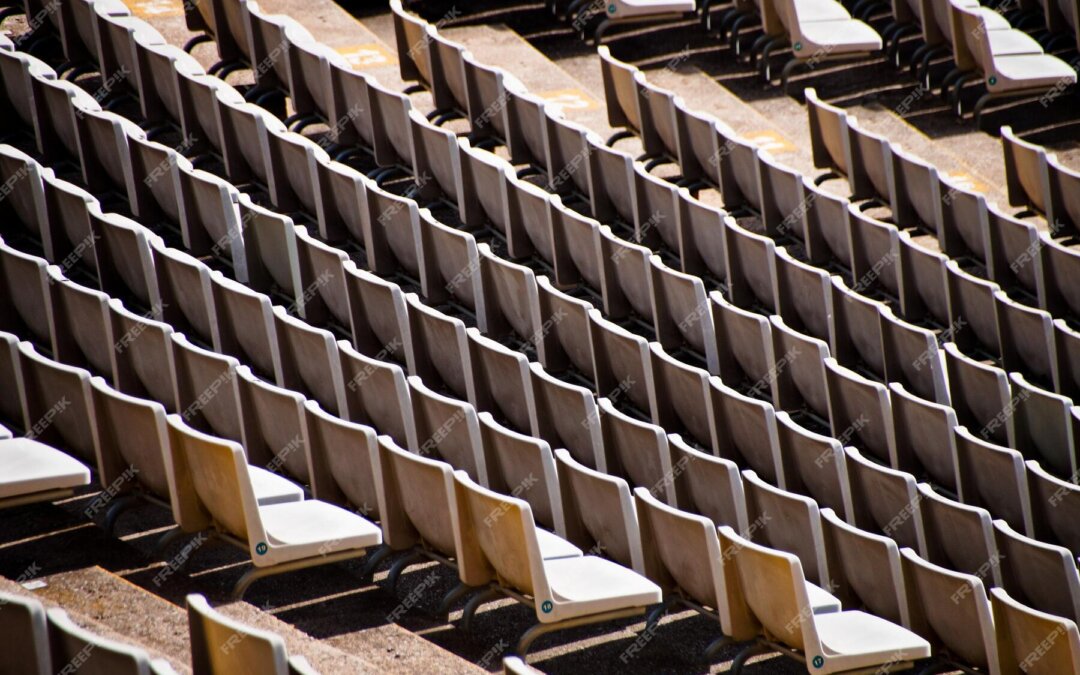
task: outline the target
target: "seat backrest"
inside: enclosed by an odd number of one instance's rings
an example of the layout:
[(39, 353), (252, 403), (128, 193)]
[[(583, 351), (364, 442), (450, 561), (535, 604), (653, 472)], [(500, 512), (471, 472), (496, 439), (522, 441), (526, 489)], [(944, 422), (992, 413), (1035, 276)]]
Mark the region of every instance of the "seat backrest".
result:
[(378, 473), (382, 477), (381, 486), (377, 484), (384, 542), (394, 550), (401, 550), (420, 545), (446, 557), (455, 557), (457, 532), (456, 521), (458, 517), (453, 481), (453, 468), (445, 462), (427, 458), (403, 449), (390, 436), (380, 435), (378, 439), (379, 451), (377, 455)]
[(1072, 399), (1058, 395), (1030, 383), (1018, 372), (1012, 372), (1009, 377), (1015, 393), (1013, 410), (1015, 439), (1014, 447), (1026, 458), (1037, 460), (1050, 471), (1060, 476), (1080, 476), (1076, 473), (1079, 461), (1075, 437), (1077, 422)]
[(763, 545), (796, 555), (801, 560), (810, 580), (827, 589), (832, 587), (827, 561), (818, 507), (813, 499), (771, 486), (750, 470), (743, 470), (743, 478), (746, 491), (748, 517), (751, 523), (761, 523), (753, 533), (753, 540)]
[(639, 487), (634, 490), (645, 563), (646, 576), (663, 587), (679, 589), (695, 602), (714, 609), (718, 613), (723, 628), (729, 621), (726, 612), (726, 600), (720, 596), (726, 593), (725, 569), (720, 560), (721, 552), (715, 524), (706, 517), (691, 514), (672, 507), (655, 498), (648, 489)]
[(607, 473), (625, 478), (631, 485), (647, 487), (668, 504), (676, 504), (674, 488), (674, 471), (666, 431), (659, 426), (637, 420), (621, 412), (616, 408), (612, 399), (603, 397), (598, 400), (606, 457)]
[(951, 393), (951, 399), (959, 423), (978, 430), (979, 435), (988, 440), (1010, 447), (1015, 443), (1014, 421), (1009, 411), (1013, 406), (1010, 382), (1004, 370), (978, 361), (966, 355), (952, 342), (946, 342), (945, 347), (945, 361)]
[(593, 360), (596, 368), (595, 379), (597, 395), (624, 399), (622, 404), (631, 403), (651, 419), (656, 408), (655, 392), (653, 387), (648, 344), (645, 339), (604, 318), (598, 310), (589, 310), (590, 335), (593, 346)]
[(629, 485), (623, 479), (593, 470), (574, 460), (568, 451), (562, 448), (555, 450), (564, 512), (567, 526), (567, 538), (590, 554), (603, 555), (640, 573), (644, 570), (637, 517)]
[(30, 675), (49, 675), (53, 673), (45, 609), (39, 601), (6, 592), (0, 592), (0, 605), (3, 609), (0, 613), (0, 630), (6, 637), (7, 645), (0, 653), (0, 671)]
[(769, 636), (792, 648), (803, 651), (811, 649), (817, 633), (812, 629), (813, 619), (800, 560), (792, 554), (769, 548), (731, 533), (731, 537), (737, 545), (735, 554), (737, 570), (746, 603)]
[(773, 362), (770, 366), (767, 377), (754, 385), (756, 392), (760, 394), (766, 385), (770, 385), (774, 405), (781, 410), (798, 410), (804, 408), (822, 417), (827, 417), (829, 413), (827, 377), (823, 360), (830, 355), (828, 344), (822, 341), (805, 335), (789, 328), (777, 314), (770, 317), (772, 331)]
[(470, 379), (469, 400), (478, 411), (487, 411), (507, 420), (513, 428), (531, 430), (534, 407), (531, 378), (528, 359), (522, 354), (482, 335), (474, 326), (467, 329), (472, 370)]
[(398, 365), (359, 353), (345, 340), (338, 342), (338, 347), (346, 393), (347, 413), (344, 418), (354, 423), (370, 425), (410, 448), (417, 446), (410, 393), (404, 370)]
[(1000, 556), (994, 540), (992, 521), (989, 512), (980, 507), (968, 506), (939, 495), (926, 483), (919, 484), (920, 504), (927, 543), (927, 560), (965, 574), (972, 575), (996, 585), (1000, 584)]
[(200, 348), (189, 342), (182, 333), (171, 334), (176, 371), (178, 409), (185, 422), (195, 427), (238, 442), (243, 438), (239, 414), (239, 401), (235, 373), (240, 364), (235, 358)]
[(415, 294), (409, 293), (405, 298), (408, 305), (412, 352), (413, 358), (411, 372), (422, 378), (427, 385), (434, 387), (444, 387), (460, 398), (466, 398), (468, 394), (468, 382), (471, 369), (465, 324), (459, 319), (449, 316), (422, 303)]
[(650, 344), (652, 370), (657, 403), (657, 414), (653, 421), (663, 427), (668, 434), (679, 434), (683, 441), (705, 448), (712, 452), (717, 449), (717, 431), (709, 386), (709, 371), (672, 357), (661, 345), (654, 342)]
[(192, 671), (194, 675), (208, 675), (248, 668), (269, 675), (288, 675), (288, 669), (285, 643), (279, 635), (250, 627), (212, 608), (201, 594), (190, 594), (186, 598), (192, 657)]
[(93, 377), (91, 383), (96, 423), (95, 443), (101, 462), (99, 479), (103, 487), (125, 489), (125, 484), (133, 481), (144, 488), (155, 497), (163, 501), (170, 499), (167, 457), (168, 432), (165, 409), (157, 402), (124, 394), (110, 387), (103, 378)]
[(895, 433), (897, 452), (897, 468), (919, 476), (928, 475), (933, 482), (955, 492), (957, 491), (957, 473), (955, 441), (951, 431), (958, 423), (955, 412), (950, 407), (928, 401), (913, 394), (900, 384), (895, 382), (889, 384), (892, 412), (892, 422)]
[(847, 454), (853, 506), (853, 518), (848, 518), (847, 522), (868, 533), (879, 533), (893, 539), (900, 545), (925, 553), (926, 545), (921, 507), (921, 500), (915, 479), (910, 473), (894, 470), (865, 458), (857, 449), (845, 448)]
[(422, 456), (443, 460), (458, 470), (463, 470), (483, 485), (488, 485), (488, 468), (484, 456), (480, 428), (475, 408), (467, 402), (441, 395), (427, 387), (419, 377), (408, 377), (418, 445), (415, 450)]
[(27, 420), (30, 425), (25, 436), (63, 449), (90, 466), (98, 466), (99, 462), (93, 440), (95, 416), (90, 387), (90, 373), (83, 369), (64, 365), (43, 356), (28, 342), (19, 343), (21, 375), (25, 393)]
[(1032, 503), (1033, 520), (1036, 530), (1036, 535), (1039, 540), (1059, 544), (1069, 549), (1075, 555), (1080, 555), (1080, 488), (1074, 482), (1067, 482), (1051, 475), (1034, 460), (1028, 460), (1026, 464)]
[(904, 574), (913, 631), (930, 641), (936, 648), (944, 647), (955, 660), (969, 666), (984, 668), (997, 675), (997, 652), (992, 614), (984, 583), (976, 576), (947, 569), (922, 559), (910, 549), (901, 549)]
[(851, 150), (849, 146), (848, 121), (847, 113), (842, 109), (827, 103), (819, 98), (814, 88), (804, 89), (811, 139), (811, 145), (815, 167), (833, 170), (848, 178), (853, 179)]
[(748, 466), (767, 480), (781, 486), (786, 486), (785, 471), (781, 453), (780, 439), (773, 406), (767, 402), (744, 395), (726, 386), (720, 378), (712, 377), (710, 382), (717, 439), (717, 452), (720, 457), (733, 461), (741, 466)]
[(334, 414), (343, 414), (347, 407), (345, 389), (336, 339), (330, 331), (312, 326), (308, 323), (289, 315), (283, 307), (278, 306), (273, 309), (273, 316), (280, 356), (281, 371), (278, 380), (279, 385), (302, 393), (318, 401), (322, 407)]
[(217, 319), (211, 287), (210, 270), (204, 263), (181, 251), (166, 246), (163, 240), (153, 240), (151, 244), (162, 302), (161, 319), (175, 330), (189, 334), (194, 338), (208, 344), (213, 344)]
[(258, 516), (255, 498), (248, 475), (245, 455), (240, 444), (209, 435), (189, 426), (180, 415), (168, 415), (168, 421), (173, 483), (172, 487), (174, 520), (186, 532), (194, 532), (213, 526), (238, 539), (249, 542), (253, 552), (256, 542), (266, 542)]
[(607, 106), (608, 123), (613, 127), (626, 127), (640, 135), (646, 127), (644, 116), (650, 114), (648, 110), (643, 111), (635, 77), (639, 70), (634, 66), (614, 58), (607, 46), (598, 46), (597, 51), (600, 58), (601, 72)]
[(1018, 600), (1036, 609), (1076, 621), (1080, 616), (1080, 573), (1077, 569), (1077, 561), (1071, 552), (1063, 547), (1042, 542), (1017, 532), (1003, 520), (994, 520), (995, 539), (1002, 558), (1001, 565), (1003, 588)]
[(409, 325), (409, 309), (400, 287), (365, 270), (360, 269), (351, 261), (346, 260), (342, 267), (347, 291), (347, 301), (345, 305), (356, 351), (383, 360), (410, 365), (413, 353)]
[(429, 24), (421, 18), (414, 15), (403, 8), (401, 0), (391, 0), (390, 6), (394, 16), (394, 28), (401, 78), (407, 81), (421, 81), (428, 90), (433, 90), (441, 81), (441, 72), (437, 78), (435, 62), (431, 53), (431, 38), (428, 32)]
[[(1057, 160), (1056, 156), (1049, 156), (1047, 160), (1049, 179), (1049, 211), (1047, 215), (1047, 220), (1053, 231), (1075, 234), (1080, 230), (1080, 199), (1077, 195), (1080, 184), (1080, 173), (1069, 168)], [(1073, 12), (1080, 12), (1080, 8), (1073, 6)]]
[[(169, 325), (146, 316), (139, 316), (126, 309), (121, 301), (114, 298), (108, 302), (113, 335), (116, 339), (114, 350), (116, 362), (113, 385), (118, 390), (132, 396), (148, 398), (161, 403), (170, 412), (177, 411), (175, 371), (173, 360), (171, 335), (173, 331)], [(159, 305), (157, 314), (161, 315)]]
[(834, 431), (834, 436), (839, 436), (842, 440), (814, 433), (794, 421), (788, 413), (780, 411), (776, 415), (782, 456), (785, 466), (784, 472), (786, 489), (799, 494), (804, 494), (815, 499), (820, 506), (835, 509), (844, 519), (851, 519), (853, 515), (852, 499), (848, 480), (847, 463), (842, 444), (849, 442), (850, 434), (842, 430), (838, 433)]
[(247, 366), (241, 366), (236, 369), (235, 375), (238, 386), (243, 436), (243, 445), (250, 461), (271, 471), (285, 473), (296, 477), (302, 484), (310, 484), (312, 475), (311, 462), (305, 430), (304, 397), (295, 391), (275, 386), (256, 377)]
[(832, 313), (832, 285), (828, 273), (819, 268), (795, 259), (783, 248), (777, 248), (776, 252), (777, 290), (777, 312), (791, 328), (822, 340), (830, 340), (830, 317)]
[(997, 517), (1006, 521), (1017, 530), (1030, 535), (1033, 531), (1027, 481), (1023, 455), (1015, 450), (991, 443), (973, 433), (964, 426), (954, 427), (960, 479), (960, 495), (964, 503), (985, 508)]
[(718, 526), (727, 525), (745, 533), (749, 525), (741, 474), (734, 462), (698, 450), (687, 445), (678, 434), (670, 434), (668, 438), (672, 454), (673, 467), (681, 467), (674, 477), (679, 509), (685, 512), (699, 514), (709, 519)]
[(889, 391), (884, 385), (870, 380), (849, 369), (839, 365), (830, 357), (826, 362), (826, 366), (832, 435), (843, 443), (858, 447), (882, 463), (897, 466), (896, 450)]
[(47, 611), (50, 647), (53, 663), (77, 664), (78, 670), (88, 675), (150, 675), (150, 658), (145, 650), (102, 637), (75, 624), (63, 609), (55, 608)]
[(57, 358), (65, 363), (86, 367), (111, 379), (115, 370), (115, 351), (112, 347), (115, 343), (108, 311), (109, 296), (101, 292), (72, 282), (65, 278), (58, 267), (49, 267), (50, 289), (53, 297), (52, 302), (57, 328)]
[(682, 245), (680, 251), (681, 268), (683, 272), (700, 276), (710, 275), (718, 279), (726, 278), (725, 239), (723, 229), (727, 215), (724, 210), (707, 204), (692, 197), (689, 190), (679, 189), (679, 221), (682, 232)]
[(1001, 673), (1009, 675), (1020, 672), (1036, 675), (1048, 675), (1080, 670), (1080, 633), (1074, 620), (1066, 619), (1028, 607), (1014, 599), (1002, 588), (992, 588), (990, 593)]
[(369, 82), (368, 91), (373, 117), (373, 127), (375, 131), (375, 143), (374, 147), (376, 162), (381, 166), (412, 166), (413, 149), (411, 130), (409, 124), (409, 112), (412, 106), (409, 97), (381, 85), (374, 78)]
[(906, 627), (910, 625), (899, 549), (896, 542), (888, 536), (877, 535), (843, 522), (832, 509), (822, 509), (821, 514), (826, 550), (834, 573), (835, 593), (847, 609), (863, 607), (871, 613)]
[(472, 481), (466, 473), (458, 471), (453, 474), (453, 490), (457, 504), (459, 567), (459, 575), (464, 583), (471, 585), (481, 585), (497, 577), (499, 584), (539, 599), (550, 596), (530, 507), (525, 501), (488, 490)]
[(312, 473), (311, 484), (313, 496), (319, 500), (348, 506), (369, 520), (381, 520), (378, 505), (377, 484), (381, 483), (381, 477), (375, 473), (374, 455), (378, 452), (376, 430), (370, 426), (353, 423), (323, 411), (316, 401), (309, 400), (304, 402), (307, 445), (311, 456)]
[(502, 425), (489, 412), (481, 412), (478, 416), (480, 424), (485, 456), (489, 467), (488, 479), (492, 490), (504, 494), (511, 494), (529, 503), (537, 523), (561, 536), (566, 534), (565, 518), (562, 511), (561, 492), (553, 453), (550, 446), (543, 440), (517, 432)]
[(1004, 156), (1009, 203), (1013, 206), (1030, 206), (1043, 214), (1047, 214), (1049, 205), (1049, 172), (1045, 148), (1038, 145), (1021, 139), (1015, 134), (1010, 126), (1004, 126), (1000, 129), (1002, 148)]

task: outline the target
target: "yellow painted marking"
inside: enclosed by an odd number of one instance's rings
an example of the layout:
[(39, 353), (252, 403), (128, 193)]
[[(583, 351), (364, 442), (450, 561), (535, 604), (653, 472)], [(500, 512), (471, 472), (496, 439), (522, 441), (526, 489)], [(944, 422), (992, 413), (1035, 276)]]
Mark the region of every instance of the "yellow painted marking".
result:
[(563, 110), (587, 110), (592, 109), (598, 106), (598, 102), (587, 93), (577, 88), (569, 88), (542, 92), (538, 95), (548, 102), (553, 104)]
[(370, 69), (397, 64), (396, 56), (379, 43), (367, 43), (363, 44), (341, 47), (335, 47), (336, 51), (346, 58), (352, 67), (358, 69)]
[(179, 0), (128, 0), (127, 4), (135, 16), (142, 18), (154, 18), (161, 17), (180, 16), (184, 14), (184, 4)]
[(955, 186), (959, 188), (973, 192), (986, 193), (988, 186), (972, 177), (971, 175), (964, 172), (956, 172), (954, 173), (946, 173), (947, 180)]
[(779, 133), (771, 129), (746, 132), (742, 136), (752, 142), (760, 149), (765, 150), (773, 154), (778, 154), (794, 152), (796, 148), (792, 143)]

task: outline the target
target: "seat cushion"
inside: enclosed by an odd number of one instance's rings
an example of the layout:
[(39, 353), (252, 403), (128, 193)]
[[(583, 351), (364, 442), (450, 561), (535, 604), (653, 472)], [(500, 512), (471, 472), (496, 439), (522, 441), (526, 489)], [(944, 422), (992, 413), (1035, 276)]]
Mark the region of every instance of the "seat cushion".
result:
[(1043, 50), (1039, 43), (1023, 31), (1015, 30), (993, 30), (987, 32), (985, 36), (989, 43), (992, 54), (996, 56), (1027, 54), (1042, 54)]
[[(621, 18), (678, 13), (687, 13), (695, 11), (695, 4), (693, 0), (614, 0), (608, 4), (608, 17), (617, 20)], [(610, 10), (614, 8), (614, 13)]]
[(823, 650), (832, 666), (831, 672), (871, 667), (891, 662), (896, 663), (926, 658), (930, 655), (930, 646), (928, 642), (913, 632), (879, 617), (859, 611), (846, 611), (815, 616), (814, 621)]
[(0, 499), (15, 497), (53, 490), (64, 489), (90, 484), (90, 470), (78, 460), (55, 448), (27, 438), (0, 439), (0, 466), (4, 467), (0, 474)]
[(795, 0), (795, 7), (800, 23), (806, 23), (824, 21), (849, 20), (853, 18), (844, 6), (834, 0)]
[(552, 559), (572, 557), (579, 557), (583, 555), (581, 549), (564, 539), (553, 533), (538, 527), (536, 530), (540, 552), (542, 557), (547, 560)]
[(260, 506), (259, 512), (269, 543), (272, 547), (296, 547), (295, 555), (288, 555), (294, 559), (320, 553), (327, 553), (371, 546), (381, 544), (381, 529), (363, 517), (331, 504), (317, 500), (306, 500), (297, 502)]
[(248, 471), (256, 500), (261, 507), (275, 504), (300, 501), (304, 499), (304, 491), (301, 487), (280, 475), (259, 467), (249, 465)]
[[(1030, 89), (1063, 87), (1076, 81), (1076, 73), (1067, 63), (1054, 56), (1042, 54), (1043, 55), (1023, 55), (994, 57), (994, 66), (997, 72), (993, 80), (987, 79), (987, 89), (991, 92), (998, 92)], [(987, 75), (993, 77), (993, 73)]]
[[(560, 605), (556, 619), (561, 619), (623, 609), (647, 606), (661, 601), (661, 591), (658, 586), (646, 578), (629, 569), (608, 560), (594, 556), (585, 556), (544, 561), (544, 566), (552, 595)], [(537, 611), (541, 621), (549, 620), (551, 615)]]
[(861, 53), (881, 49), (882, 43), (880, 35), (871, 27), (861, 21), (852, 19), (833, 21), (816, 21), (800, 24), (799, 28), (805, 41), (795, 52), (797, 57), (803, 59), (812, 58), (816, 53), (836, 56), (848, 53)]

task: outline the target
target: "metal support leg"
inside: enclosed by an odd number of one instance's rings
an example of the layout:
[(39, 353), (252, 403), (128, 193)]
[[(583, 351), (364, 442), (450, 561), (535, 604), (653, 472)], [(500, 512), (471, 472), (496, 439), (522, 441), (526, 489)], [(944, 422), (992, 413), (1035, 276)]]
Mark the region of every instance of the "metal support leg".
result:
[(388, 546), (383, 545), (373, 552), (369, 554), (361, 573), (362, 578), (368, 582), (372, 581), (374, 573), (381, 562), (392, 554), (393, 550)]
[(441, 601), (436, 613), (443, 621), (447, 620), (450, 608), (453, 604), (462, 598), (477, 590), (477, 588), (460, 582), (456, 587), (449, 592)]
[(741, 651), (736, 657), (730, 671), (734, 675), (741, 673), (746, 661), (754, 656), (766, 653), (772, 650), (768, 646), (760, 643), (754, 643)]
[(489, 588), (472, 597), (466, 605), (463, 611), (461, 626), (466, 633), (472, 633), (472, 623), (476, 612), (482, 604), (497, 599), (503, 595), (497, 588)]
[(184, 534), (183, 530), (178, 526), (177, 526), (170, 529), (159, 538), (154, 547), (154, 555), (157, 557), (161, 556), (167, 547)]
[(606, 146), (610, 147), (620, 140), (627, 138), (633, 138), (635, 135), (632, 130), (629, 129), (616, 132), (605, 141)]
[(425, 556), (419, 553), (414, 551), (396, 561), (391, 567), (387, 578), (390, 588), (390, 593), (396, 593), (396, 586), (402, 572), (409, 566), (426, 560)]
[(182, 46), (182, 50), (190, 54), (195, 47), (200, 44), (213, 41), (213, 38), (208, 34), (203, 34), (192, 37)]
[(126, 495), (115, 500), (109, 507), (106, 512), (102, 525), (103, 529), (112, 536), (117, 519), (124, 511), (136, 505), (139, 501), (138, 497), (131, 495)]
[(796, 59), (792, 59), (786, 64), (782, 70), (781, 79), (781, 86), (785, 94), (788, 94), (788, 81), (790, 76), (796, 68), (798, 68), (803, 62)]
[[(974, 120), (977, 128), (981, 129), (981, 117), (983, 109), (988, 102), (993, 98), (993, 94), (987, 92), (978, 100), (974, 108), (973, 113)], [(959, 104), (958, 109), (959, 111)]]
[(714, 659), (719, 650), (734, 642), (728, 636), (721, 636), (710, 643), (704, 650), (703, 657), (705, 663), (711, 663)]

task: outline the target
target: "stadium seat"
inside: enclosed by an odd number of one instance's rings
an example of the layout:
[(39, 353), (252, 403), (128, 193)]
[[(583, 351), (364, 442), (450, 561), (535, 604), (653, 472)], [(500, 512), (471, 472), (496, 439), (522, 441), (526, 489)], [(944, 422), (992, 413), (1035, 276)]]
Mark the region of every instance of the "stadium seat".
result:
[(538, 341), (542, 337), (539, 304), (539, 291), (535, 273), (528, 267), (514, 263), (494, 254), (488, 244), (478, 244), (480, 286), (483, 290), (483, 306), (485, 334), (492, 339), (501, 340), (513, 335), (526, 342)]
[(686, 444), (678, 434), (669, 434), (668, 439), (672, 454), (673, 467), (681, 467), (677, 475), (673, 475), (679, 510), (707, 517), (716, 526), (727, 525), (744, 532), (749, 528), (744, 490), (740, 470), (734, 462), (695, 449)]
[[(413, 356), (411, 331), (409, 323), (410, 310), (400, 287), (359, 268), (353, 263), (338, 256), (342, 260), (347, 294), (346, 302), (340, 304), (351, 313), (350, 325), (354, 345), (357, 350), (369, 356), (381, 355), (381, 359), (411, 365)], [(328, 259), (335, 254), (334, 248), (320, 247), (318, 253)]]
[(97, 469), (99, 463), (93, 441), (95, 421), (90, 385), (90, 373), (83, 369), (56, 362), (39, 353), (31, 343), (21, 342), (18, 346), (21, 377), (24, 390), (25, 420), (29, 426), (25, 431), (28, 438), (62, 449), (81, 462)]
[(338, 345), (348, 413), (343, 418), (354, 423), (372, 426), (409, 448), (419, 447), (416, 439), (412, 405), (406, 375), (400, 365), (357, 352), (347, 341), (339, 341)]
[(651, 366), (656, 394), (657, 410), (652, 422), (661, 426), (670, 434), (679, 434), (687, 440), (712, 451), (717, 447), (716, 432), (709, 383), (709, 373), (674, 358), (659, 344), (650, 342)]
[(963, 426), (956, 426), (954, 430), (960, 479), (959, 486), (961, 501), (966, 504), (986, 508), (996, 517), (1006, 521), (1017, 531), (1030, 535), (1033, 531), (1026, 473), (1023, 456), (1017, 451), (990, 443), (976, 436)]
[(883, 535), (895, 541), (898, 546), (912, 548), (924, 554), (927, 547), (920, 503), (922, 499), (919, 493), (916, 481), (912, 474), (890, 468), (865, 457), (855, 447), (845, 447), (853, 508), (853, 517), (849, 517), (846, 522), (866, 533)]
[(467, 331), (471, 367), (468, 396), (469, 401), (479, 412), (484, 411), (509, 422), (511, 427), (524, 431), (530, 431), (535, 414), (529, 361), (524, 355), (482, 335), (476, 328), (469, 327)]
[(113, 387), (127, 395), (149, 398), (162, 404), (168, 412), (177, 412), (175, 371), (172, 349), (172, 328), (167, 324), (145, 316), (138, 315), (126, 309), (118, 299), (111, 299), (108, 303), (113, 335), (116, 339), (114, 350), (115, 356), (115, 369)]
[(413, 452), (446, 462), (456, 470), (462, 470), (474, 477), (483, 485), (487, 485), (488, 469), (476, 410), (466, 402), (441, 395), (428, 388), (420, 378), (411, 376), (408, 380), (418, 445)]
[(234, 669), (248, 667), (270, 675), (288, 675), (314, 672), (303, 656), (288, 657), (286, 647), (281, 637), (274, 633), (250, 627), (214, 609), (201, 594), (190, 594), (184, 599), (187, 609), (192, 658), (192, 672), (198, 675), (209, 675)]
[(233, 598), (240, 599), (250, 584), (260, 578), (289, 571), (336, 562), (361, 555), (366, 548), (381, 544), (382, 538), (379, 528), (360, 516), (318, 500), (293, 500), (271, 504), (257, 501), (250, 469), (241, 445), (187, 430), (181, 416), (171, 414), (168, 419), (178, 489), (173, 512), (184, 511), (187, 515), (179, 523), (185, 531), (211, 528), (239, 548), (247, 550), (255, 566), (244, 574), (233, 589)]
[(952, 341), (944, 344), (946, 367), (953, 405), (959, 423), (975, 431), (983, 438), (1008, 447), (1013, 447), (1015, 421), (1012, 415), (1005, 411), (1012, 408), (1012, 396), (1010, 384), (1005, 371), (976, 361), (962, 353)]
[[(1080, 670), (1080, 634), (1074, 621), (1033, 609), (1013, 600), (1003, 588), (991, 588), (990, 595), (999, 654), (1003, 672), (1015, 661), (1024, 672), (1039, 675)], [(1039, 636), (1054, 635), (1053, 639)]]
[(0, 614), (0, 624), (4, 633), (10, 637), (11, 643), (0, 655), (0, 668), (6, 672), (21, 672), (27, 675), (49, 675), (53, 673), (47, 621), (45, 609), (38, 600), (6, 592), (0, 592), (0, 598), (6, 610)]
[[(883, 385), (868, 379), (849, 369), (840, 365), (832, 357), (824, 361), (828, 392), (828, 411), (832, 435), (844, 444), (858, 447), (879, 462), (892, 466), (897, 465), (896, 443), (893, 425), (889, 390)], [(844, 515), (848, 512), (830, 504), (830, 506)]]
[(119, 675), (140, 675), (147, 673), (166, 675), (176, 673), (164, 658), (152, 660), (145, 650), (103, 637), (77, 625), (63, 609), (54, 608), (47, 611), (49, 644), (52, 663), (80, 663), (79, 668), (89, 675), (101, 675), (105, 673), (115, 673)]
[(287, 299), (300, 315), (304, 316), (306, 295), (301, 289), (301, 268), (298, 254), (295, 227), (292, 219), (256, 205), (247, 194), (241, 194), (239, 198), (240, 221), (244, 224), (244, 239), (245, 259), (248, 265), (247, 285), (258, 292)]
[(824, 360), (830, 356), (829, 347), (825, 342), (804, 335), (787, 327), (779, 316), (773, 315), (770, 319), (772, 330), (772, 343), (774, 359), (767, 374), (768, 379), (754, 385), (759, 394), (766, 384), (771, 386), (773, 406), (786, 411), (805, 411), (826, 420), (829, 414), (829, 394)]
[(634, 419), (619, 411), (610, 399), (601, 396), (598, 401), (606, 458), (606, 470), (609, 475), (625, 478), (629, 484), (637, 486), (648, 486), (652, 493), (669, 504), (676, 504), (673, 476), (674, 469), (666, 432), (661, 427)]
[(537, 417), (533, 423), (533, 434), (547, 442), (554, 448), (565, 448), (579, 462), (589, 467), (604, 470), (603, 443), (599, 422), (599, 413), (593, 393), (588, 389), (555, 378), (537, 363), (531, 363), (530, 367), (532, 374), (533, 398)]
[(4, 477), (0, 481), (0, 508), (9, 508), (42, 501), (52, 501), (71, 496), (76, 488), (90, 484), (91, 472), (83, 462), (96, 466), (96, 462), (83, 458), (77, 458), (36, 440), (32, 437), (0, 439), (0, 459), (6, 468)]
[(282, 306), (273, 307), (273, 320), (280, 357), (280, 374), (277, 381), (278, 385), (303, 394), (319, 402), (320, 406), (332, 414), (343, 414), (346, 408), (344, 380), (341, 369), (336, 340), (330, 331), (314, 327), (303, 321), (289, 315)]
[(305, 398), (295, 391), (281, 388), (255, 377), (247, 366), (239, 366), (235, 372), (238, 388), (243, 437), (242, 445), (250, 462), (287, 477), (303, 485), (311, 484), (313, 475), (311, 454), (308, 444), (305, 427)]
[(782, 653), (815, 666), (821, 672), (839, 672), (861, 668), (873, 668), (885, 664), (903, 667), (930, 655), (930, 644), (907, 629), (881, 618), (855, 610), (826, 612), (815, 612), (812, 597), (807, 588), (802, 565), (797, 557), (789, 553), (769, 549), (730, 533), (738, 547), (735, 554), (736, 565), (746, 604), (764, 632), (785, 647)]
[(1048, 473), (1034, 460), (1028, 460), (1026, 464), (1036, 537), (1041, 541), (1066, 547), (1076, 555), (1080, 556), (1080, 529), (1077, 525), (1080, 512), (1080, 490), (1075, 483), (1056, 478)]
[(161, 298), (158, 291), (152, 253), (149, 241), (156, 236), (137, 222), (113, 213), (106, 213), (93, 206), (89, 211), (91, 232), (95, 238), (94, 248), (100, 289), (114, 297), (133, 297), (139, 305), (148, 308), (154, 313), (160, 313)]
[(777, 312), (788, 326), (815, 338), (827, 341), (830, 339), (830, 316), (832, 312), (832, 289), (829, 275), (823, 270), (795, 259), (783, 248), (776, 248), (777, 297)]
[(849, 484), (847, 464), (842, 441), (812, 432), (797, 423), (786, 412), (778, 411), (776, 416), (782, 460), (784, 464), (785, 489), (815, 499), (821, 508), (833, 508), (844, 518), (853, 518), (852, 499)]
[(421, 303), (416, 295), (411, 293), (406, 295), (413, 361), (410, 365), (410, 374), (421, 377), (429, 386), (446, 389), (461, 399), (467, 398), (470, 366), (466, 327), (461, 320), (448, 316)]
[(1050, 313), (1013, 301), (1004, 291), (997, 291), (994, 296), (997, 307), (998, 333), (1001, 344), (1001, 367), (1007, 371), (1026, 373), (1033, 381), (1041, 383), (1052, 383), (1055, 360), (1053, 348), (1052, 319)]
[(737, 307), (730, 303), (717, 290), (709, 293), (716, 332), (719, 376), (733, 387), (747, 382), (755, 395), (775, 395), (776, 380), (777, 374), (770, 374), (770, 369), (774, 363), (772, 325), (766, 317)]
[[(529, 629), (518, 642), (515, 653), (524, 657), (532, 643), (540, 636), (559, 629), (639, 615), (650, 605), (661, 602), (661, 589), (640, 574), (593, 555), (545, 559), (529, 505), (524, 501), (492, 492), (474, 483), (462, 472), (454, 472), (454, 482), (461, 510), (461, 528), (472, 535), (464, 538), (472, 570), (462, 566), (459, 570), (463, 582), (472, 586), (490, 584), (495, 596), (504, 594), (532, 605), (540, 623)], [(478, 601), (467, 609), (466, 622), (478, 606)], [(492, 519), (491, 513), (501, 513), (500, 517)]]
[(949, 394), (945, 379), (944, 367), (940, 355), (936, 336), (929, 330), (914, 325), (896, 317), (890, 309), (885, 308), (880, 312), (885, 371), (884, 379), (891, 383), (895, 382), (911, 389), (913, 393), (929, 401), (948, 403)]
[(58, 361), (84, 368), (103, 375), (110, 381), (114, 380), (115, 364), (115, 342), (108, 310), (108, 295), (67, 280), (56, 266), (48, 269), (52, 304), (57, 330), (57, 348), (54, 355)]
[(278, 334), (275, 330), (273, 306), (267, 296), (253, 291), (245, 285), (237, 282), (215, 270), (210, 272), (211, 288), (216, 313), (214, 347), (222, 353), (236, 358), (242, 363), (250, 365), (259, 376), (269, 379), (281, 380), (281, 359)]
[(717, 378), (710, 378), (717, 442), (717, 455), (741, 466), (748, 466), (767, 480), (781, 487), (786, 485), (775, 411), (772, 405), (759, 399), (743, 395), (725, 385)]
[(1018, 371), (1008, 375), (1014, 390), (1014, 402), (1011, 407), (1014, 420), (1015, 446), (1027, 459), (1036, 459), (1051, 472), (1062, 477), (1076, 476), (1080, 461), (1075, 438), (1077, 419), (1072, 400), (1032, 385)]
[(304, 402), (306, 431), (305, 438), (310, 455), (312, 468), (311, 489), (313, 497), (351, 509), (374, 521), (381, 520), (378, 508), (377, 489), (378, 476), (376, 476), (372, 457), (377, 451), (377, 434), (371, 426), (353, 423), (323, 411), (314, 400)]
[[(920, 504), (927, 544), (927, 561), (967, 575), (973, 575), (983, 580), (989, 585), (1000, 585), (1000, 556), (997, 550), (990, 513), (981, 507), (968, 506), (939, 495), (926, 482), (918, 485)], [(918, 624), (913, 616), (913, 626)]]
[(997, 545), (1002, 557), (1001, 563), (1003, 588), (1018, 600), (1033, 608), (1075, 621), (1080, 612), (1080, 575), (1077, 571), (1076, 557), (1066, 548), (1041, 542), (1017, 532), (1002, 520), (994, 520), (994, 526)]

